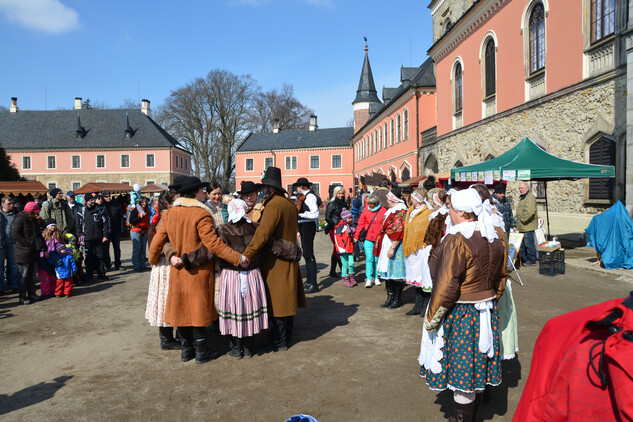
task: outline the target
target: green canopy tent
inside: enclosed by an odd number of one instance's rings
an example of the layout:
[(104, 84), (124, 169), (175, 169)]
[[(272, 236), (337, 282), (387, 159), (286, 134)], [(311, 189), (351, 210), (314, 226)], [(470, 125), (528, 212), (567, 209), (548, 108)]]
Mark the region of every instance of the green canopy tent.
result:
[(501, 155), (491, 160), (467, 166), (451, 169), (451, 178), (456, 181), (484, 182), (487, 174), (489, 180), (503, 180), (507, 181), (520, 180), (532, 180), (545, 182), (546, 211), (548, 224), (548, 238), (549, 236), (549, 220), (547, 198), (547, 181), (558, 180), (573, 180), (583, 178), (615, 178), (615, 166), (587, 164), (563, 159), (548, 153), (526, 137), (515, 146)]

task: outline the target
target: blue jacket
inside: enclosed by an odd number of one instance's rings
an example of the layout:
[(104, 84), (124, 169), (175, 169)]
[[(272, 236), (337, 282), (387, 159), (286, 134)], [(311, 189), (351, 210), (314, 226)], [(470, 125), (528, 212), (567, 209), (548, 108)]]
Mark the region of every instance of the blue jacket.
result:
[(68, 254), (62, 254), (55, 252), (51, 252), (49, 255), (49, 260), (55, 265), (55, 269), (56, 275), (58, 279), (63, 279), (73, 277), (73, 273), (78, 270), (74, 259), (72, 255)]

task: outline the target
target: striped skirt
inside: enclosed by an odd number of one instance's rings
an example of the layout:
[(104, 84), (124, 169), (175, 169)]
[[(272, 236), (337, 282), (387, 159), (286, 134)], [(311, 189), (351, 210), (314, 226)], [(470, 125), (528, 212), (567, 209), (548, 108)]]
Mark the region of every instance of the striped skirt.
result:
[(220, 332), (224, 335), (230, 335), (240, 338), (252, 336), (268, 328), (268, 318), (266, 293), (264, 283), (259, 269), (247, 271), (237, 271), (223, 268), (220, 278), (219, 300), (218, 307)]
[(169, 287), (170, 266), (167, 262), (164, 256), (161, 256), (157, 265), (152, 266), (150, 277), (145, 316), (151, 326), (165, 327), (169, 325), (164, 322), (165, 309)]

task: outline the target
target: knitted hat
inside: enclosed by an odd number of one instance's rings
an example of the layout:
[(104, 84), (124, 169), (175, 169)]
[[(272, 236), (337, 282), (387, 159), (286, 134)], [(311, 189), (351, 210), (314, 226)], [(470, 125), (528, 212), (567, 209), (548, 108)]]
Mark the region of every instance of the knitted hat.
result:
[(56, 197), (56, 195), (60, 192), (62, 192), (61, 189), (57, 188), (52, 188), (49, 193), (52, 198)]
[(31, 212), (39, 212), (40, 209), (38, 204), (36, 202), (32, 201), (28, 202), (27, 202), (24, 208), (24, 211)]
[(345, 208), (343, 208), (340, 215), (341, 219), (342, 220), (344, 221), (352, 217), (352, 215), (350, 211)]
[(137, 183), (133, 185), (133, 189), (135, 192), (139, 192), (141, 189), (143, 187), (139, 184)]
[(505, 194), (506, 192), (506, 185), (502, 183), (498, 183), (494, 188), (494, 193)]
[(66, 246), (65, 245), (60, 243), (60, 244), (57, 245), (55, 249), (57, 252), (61, 252), (61, 251), (66, 249)]
[(47, 219), (46, 222), (46, 228), (48, 228), (50, 226), (57, 226), (56, 220), (54, 219)]

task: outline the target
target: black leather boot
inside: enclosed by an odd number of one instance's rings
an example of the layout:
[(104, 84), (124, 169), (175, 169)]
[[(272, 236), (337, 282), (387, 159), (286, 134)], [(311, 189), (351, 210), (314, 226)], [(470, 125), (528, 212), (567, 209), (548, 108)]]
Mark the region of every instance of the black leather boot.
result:
[(253, 353), (253, 344), (252, 337), (246, 337), (242, 339), (243, 356), (246, 357), (252, 357)]
[(393, 292), (393, 297), (394, 297), (393, 301), (389, 306), (390, 310), (391, 309), (399, 308), (402, 304), (401, 297), (402, 299), (402, 294), (404, 287), (404, 282), (399, 282), (393, 281), (392, 284), (393, 288), (392, 289), (394, 293)]
[[(478, 392), (480, 393), (476, 393), (476, 397), (474, 402), (473, 417), (472, 416), (473, 421), (475, 421), (485, 393), (483, 392)], [(486, 385), (486, 391), (488, 391), (488, 385)]]
[(196, 347), (195, 356), (197, 364), (202, 364), (214, 359), (220, 355), (217, 352), (209, 350), (206, 342), (206, 338), (197, 338), (196, 341)]
[(421, 317), (425, 317), (426, 311), (428, 307), (431, 297), (431, 292), (426, 292), (422, 291), (422, 306), (420, 315)]
[(330, 277), (337, 278), (339, 277), (336, 271), (336, 266), (338, 262), (338, 258), (335, 256), (331, 256), (331, 263), (329, 275)]
[(229, 350), (227, 353), (229, 356), (240, 359), (242, 356), (241, 349), (242, 343), (241, 339), (234, 336), (229, 335)]
[(379, 305), (384, 308), (389, 306), (393, 303), (394, 299), (394, 294), (393, 290), (394, 286), (393, 287), (394, 283), (392, 280), (385, 280), (385, 286), (387, 293), (387, 299), (383, 304)]
[(455, 415), (449, 418), (449, 422), (470, 422), (474, 421), (474, 413), (475, 401), (468, 404), (459, 404), (454, 401)]
[(160, 345), (162, 350), (181, 350), (181, 344), (173, 338), (173, 327), (159, 327), (159, 331)]
[(416, 294), (415, 298), (415, 302), (413, 308), (404, 315), (410, 316), (408, 315), (419, 315), (422, 311), (423, 294), (422, 296), (423, 291), (421, 288), (417, 287), (415, 289)]
[(186, 362), (190, 361), (191, 360), (196, 356), (196, 352), (192, 341), (184, 338), (181, 341), (181, 361)]

